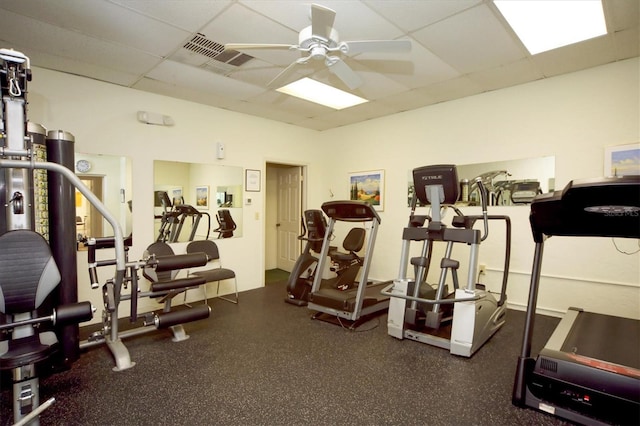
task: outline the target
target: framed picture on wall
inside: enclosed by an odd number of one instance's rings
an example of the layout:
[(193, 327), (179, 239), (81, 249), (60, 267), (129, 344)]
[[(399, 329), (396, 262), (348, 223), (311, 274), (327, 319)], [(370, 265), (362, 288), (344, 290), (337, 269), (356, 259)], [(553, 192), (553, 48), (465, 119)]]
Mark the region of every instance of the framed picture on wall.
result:
[(616, 146), (605, 147), (604, 176), (606, 177), (615, 176), (640, 175), (640, 143), (636, 143)]
[(205, 185), (196, 186), (196, 208), (201, 209), (209, 209), (209, 186)]
[(376, 211), (384, 211), (384, 170), (371, 170), (373, 171), (354, 172), (349, 174), (350, 200), (366, 201), (373, 206)]
[(261, 174), (259, 170), (246, 169), (245, 174), (245, 190), (249, 192), (259, 192), (261, 189)]

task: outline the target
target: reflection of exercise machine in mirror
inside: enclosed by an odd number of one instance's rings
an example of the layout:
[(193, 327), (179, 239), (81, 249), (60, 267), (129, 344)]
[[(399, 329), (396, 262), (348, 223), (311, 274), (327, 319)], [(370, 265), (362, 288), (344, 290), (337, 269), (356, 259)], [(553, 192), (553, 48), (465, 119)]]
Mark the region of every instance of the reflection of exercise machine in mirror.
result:
[[(174, 198), (173, 203), (170, 199), (166, 191), (154, 191), (155, 205), (163, 208), (162, 215), (155, 217), (161, 221), (160, 227), (156, 241), (161, 242), (173, 243), (180, 241), (193, 241), (196, 235), (201, 218), (206, 215), (207, 221), (206, 234), (205, 239), (209, 238), (211, 223), (209, 214), (198, 210), (194, 207), (185, 203), (183, 198)], [(186, 240), (180, 238), (185, 222), (189, 225), (191, 230)]]
[[(229, 238), (234, 236), (234, 231), (236, 230), (237, 226), (231, 215), (230, 211), (227, 209), (219, 209), (216, 215), (216, 218), (219, 226), (213, 231), (218, 233), (218, 239), (223, 238)], [(208, 240), (208, 233), (207, 238)]]
[[(482, 215), (472, 216), (465, 215), (454, 205), (459, 197), (459, 182), (455, 165), (436, 165), (418, 168), (413, 171), (415, 191), (409, 223), (404, 230), (399, 277), (380, 293), (393, 297), (389, 305), (388, 334), (399, 339), (405, 338), (447, 349), (453, 354), (470, 357), (505, 323), (506, 307), (506, 290), (510, 258), (511, 224), (508, 216), (487, 214), (487, 198), (482, 179), (477, 180), (481, 197)], [(486, 239), (489, 233), (489, 221), (504, 221), (506, 225), (504, 267), (501, 289), (498, 299), (481, 284), (476, 281), (479, 277), (478, 262), (480, 243)], [(438, 283), (434, 287), (426, 281), (432, 259), (434, 243), (445, 243), (445, 252), (439, 263), (440, 271)], [(459, 285), (457, 272), (461, 263), (452, 257), (453, 247), (468, 246), (469, 255), (466, 286)], [(441, 209), (452, 208), (456, 214), (450, 227), (443, 223)], [(431, 205), (431, 216), (414, 214), (418, 201), (424, 205)], [(410, 245), (413, 241), (422, 243), (421, 256), (410, 258)], [(407, 275), (408, 263), (414, 267), (414, 278), (410, 279)], [(478, 220), (484, 225), (484, 232), (473, 228)], [(451, 274), (453, 291), (449, 291), (448, 274)]]
[[(542, 192), (539, 182), (535, 179), (523, 180), (497, 180), (498, 177), (504, 175), (507, 179), (512, 175), (506, 170), (494, 170), (475, 177), (471, 183), (463, 181), (461, 183), (462, 201), (470, 204), (477, 205), (481, 200), (480, 188), (478, 181), (482, 183), (487, 195), (487, 205), (492, 206), (505, 205), (526, 204), (531, 203), (534, 197)], [(465, 192), (465, 188), (468, 193), (468, 198)], [(468, 185), (467, 189), (464, 185)]]
[[(166, 191), (173, 205), (173, 199), (183, 197), (183, 204), (191, 205), (200, 212), (210, 212), (212, 224), (210, 238), (234, 238), (241, 237), (243, 232), (243, 194), (244, 172), (242, 167), (215, 164), (154, 160), (154, 191)], [(233, 217), (235, 228), (221, 227), (226, 232), (222, 235), (218, 235), (214, 218), (218, 209), (227, 209)], [(154, 213), (154, 234), (158, 236), (163, 210), (161, 205), (156, 198)], [(204, 239), (208, 231), (207, 226), (208, 221), (202, 218), (195, 239)], [(177, 242), (188, 242), (189, 231), (183, 229)], [(184, 225), (192, 224), (189, 218)]]

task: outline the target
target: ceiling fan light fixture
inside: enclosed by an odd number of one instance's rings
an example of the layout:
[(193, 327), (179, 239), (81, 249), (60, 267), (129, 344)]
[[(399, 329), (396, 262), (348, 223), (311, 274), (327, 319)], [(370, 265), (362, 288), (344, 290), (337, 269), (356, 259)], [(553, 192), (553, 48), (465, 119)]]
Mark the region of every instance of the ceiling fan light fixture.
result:
[(527, 49), (532, 55), (600, 36), (607, 33), (606, 24), (601, 0), (556, 0), (552, 1), (530, 0), (495, 0), (494, 3), (500, 12)]
[(338, 110), (347, 108), (367, 102), (368, 100), (317, 81), (307, 77), (300, 79), (279, 88), (276, 91), (306, 100)]

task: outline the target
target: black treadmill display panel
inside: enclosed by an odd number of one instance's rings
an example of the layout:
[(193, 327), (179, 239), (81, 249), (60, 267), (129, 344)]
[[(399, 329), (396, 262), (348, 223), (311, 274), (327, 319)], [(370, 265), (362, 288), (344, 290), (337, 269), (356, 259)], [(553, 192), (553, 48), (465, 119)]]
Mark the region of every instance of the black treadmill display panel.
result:
[(640, 238), (640, 176), (625, 176), (617, 178), (588, 179), (571, 181), (563, 190), (541, 195), (535, 198), (531, 206), (530, 220), (535, 242), (541, 242), (544, 235), (613, 237)]

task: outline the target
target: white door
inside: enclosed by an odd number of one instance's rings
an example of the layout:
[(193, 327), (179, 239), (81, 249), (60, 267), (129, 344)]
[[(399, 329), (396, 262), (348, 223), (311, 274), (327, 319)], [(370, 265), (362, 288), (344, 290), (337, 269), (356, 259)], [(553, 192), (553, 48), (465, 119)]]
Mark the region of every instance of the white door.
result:
[(290, 272), (300, 254), (300, 242), (297, 238), (300, 232), (301, 208), (302, 174), (301, 167), (297, 167), (282, 168), (278, 169), (278, 175), (277, 228), (277, 268)]

